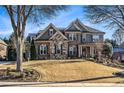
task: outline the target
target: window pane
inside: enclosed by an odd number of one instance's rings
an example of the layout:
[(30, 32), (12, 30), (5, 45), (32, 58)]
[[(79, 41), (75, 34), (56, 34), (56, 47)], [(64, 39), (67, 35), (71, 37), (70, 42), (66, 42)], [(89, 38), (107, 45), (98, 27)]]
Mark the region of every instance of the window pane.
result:
[(41, 50), (41, 54), (43, 54), (43, 50)]

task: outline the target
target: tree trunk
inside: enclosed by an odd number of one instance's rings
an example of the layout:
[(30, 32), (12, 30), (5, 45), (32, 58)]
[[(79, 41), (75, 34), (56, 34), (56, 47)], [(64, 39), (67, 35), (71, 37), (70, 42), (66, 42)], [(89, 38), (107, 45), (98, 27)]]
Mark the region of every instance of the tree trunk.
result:
[(17, 57), (16, 62), (17, 60), (16, 69), (17, 71), (21, 71), (22, 73), (23, 69), (22, 67), (23, 55), (23, 40), (20, 39), (22, 38), (18, 38), (16, 43), (16, 47)]

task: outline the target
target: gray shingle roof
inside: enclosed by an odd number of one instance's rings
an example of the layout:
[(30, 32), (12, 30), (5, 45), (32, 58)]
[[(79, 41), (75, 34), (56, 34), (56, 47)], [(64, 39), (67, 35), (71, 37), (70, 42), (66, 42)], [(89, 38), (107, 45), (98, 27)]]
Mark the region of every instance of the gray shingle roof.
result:
[[(59, 31), (61, 31), (64, 35), (64, 31), (76, 31), (88, 33), (101, 33), (105, 34), (105, 32), (101, 31), (91, 27), (85, 25), (78, 19), (77, 19), (71, 23), (67, 28), (63, 27), (55, 27), (59, 29)], [(36, 37), (37, 36), (45, 30), (41, 30), (37, 33), (29, 33), (29, 35), (27, 36)], [(47, 39), (50, 37), (46, 36), (42, 36), (42, 39), (47, 38)]]

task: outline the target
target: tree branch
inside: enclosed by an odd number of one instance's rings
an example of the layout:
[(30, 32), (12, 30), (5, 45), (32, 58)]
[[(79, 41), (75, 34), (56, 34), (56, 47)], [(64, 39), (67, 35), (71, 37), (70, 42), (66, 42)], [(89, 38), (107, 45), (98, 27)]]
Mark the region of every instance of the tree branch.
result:
[(10, 18), (11, 22), (15, 35), (16, 39), (17, 37), (17, 27), (14, 20), (13, 16), (12, 7), (10, 6), (4, 5), (4, 6), (8, 13)]

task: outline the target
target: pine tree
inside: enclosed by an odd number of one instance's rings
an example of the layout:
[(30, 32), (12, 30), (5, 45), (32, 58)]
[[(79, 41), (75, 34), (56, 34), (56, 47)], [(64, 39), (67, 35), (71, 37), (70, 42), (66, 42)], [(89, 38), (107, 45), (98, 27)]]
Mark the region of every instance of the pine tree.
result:
[(34, 42), (34, 40), (33, 38), (31, 42), (30, 53), (30, 58), (31, 60), (35, 60), (36, 58), (36, 50)]

